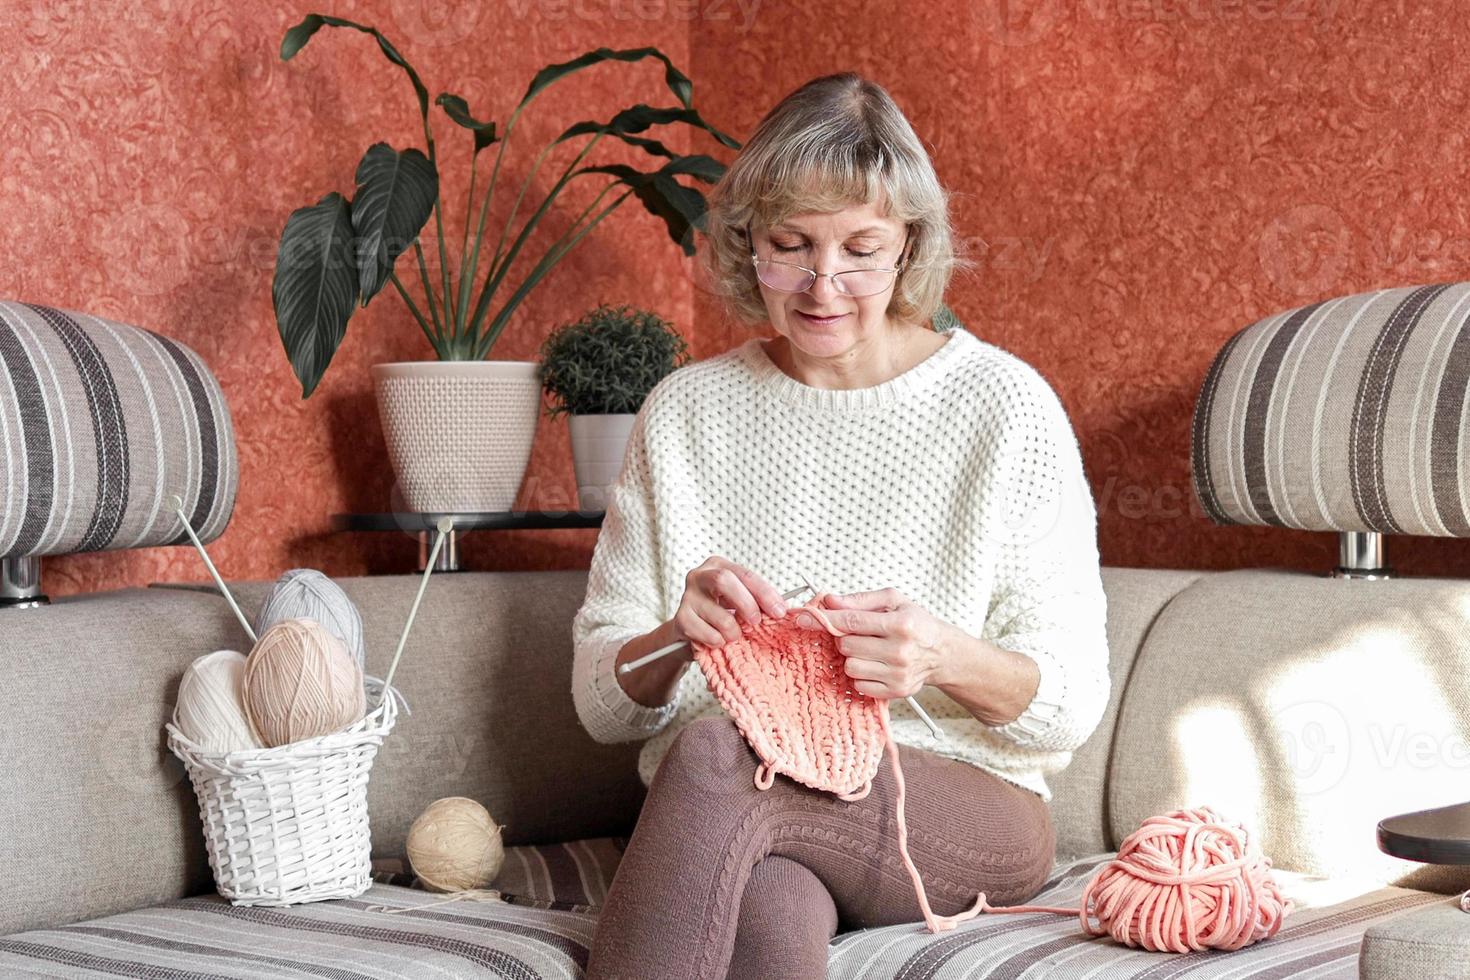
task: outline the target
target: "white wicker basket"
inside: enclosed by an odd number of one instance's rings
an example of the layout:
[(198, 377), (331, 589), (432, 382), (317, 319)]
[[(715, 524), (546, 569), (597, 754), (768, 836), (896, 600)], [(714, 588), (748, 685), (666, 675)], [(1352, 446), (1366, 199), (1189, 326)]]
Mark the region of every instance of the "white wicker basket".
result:
[[(209, 860), (219, 893), (236, 905), (281, 906), (361, 895), (371, 884), (371, 850), (366, 793), (370, 770), (382, 741), (395, 725), (399, 695), (395, 689), (358, 722), (342, 731), (271, 748), (215, 753), (206, 751), (176, 728), (177, 717), (165, 726), (169, 749), (184, 762), (198, 801)], [(382, 690), (382, 680), (367, 678), (370, 705)]]

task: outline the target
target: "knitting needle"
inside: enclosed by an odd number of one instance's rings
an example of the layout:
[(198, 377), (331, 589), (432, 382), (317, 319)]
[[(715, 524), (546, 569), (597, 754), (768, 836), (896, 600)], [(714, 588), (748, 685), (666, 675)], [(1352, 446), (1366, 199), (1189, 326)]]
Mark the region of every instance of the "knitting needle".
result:
[(387, 675), (384, 680), (379, 704), (390, 695), (391, 681), (394, 675), (429, 579), (446, 536), (453, 528), (453, 520), (446, 516), (439, 519), (436, 525), (438, 533), (427, 560), (420, 583)]
[[(933, 735), (938, 738), (943, 738), (943, 732), (937, 724), (919, 704), (913, 696), (907, 696), (905, 699), (913, 710), (928, 727)], [(805, 573), (800, 573), (803, 580), (806, 584), (806, 588), (810, 589), (815, 596), (822, 593)]]
[[(633, 661), (618, 666), (618, 674), (625, 674), (689, 645), (687, 640), (681, 640), (663, 647)], [(790, 600), (808, 590), (809, 585), (804, 585), (782, 594), (781, 599)]]
[(181, 497), (172, 494), (168, 500), (182, 522), (188, 536), (202, 557), (203, 561), (225, 599), (250, 638), (252, 645), (257, 642), (257, 636), (221, 577), (191, 525), (183, 510)]

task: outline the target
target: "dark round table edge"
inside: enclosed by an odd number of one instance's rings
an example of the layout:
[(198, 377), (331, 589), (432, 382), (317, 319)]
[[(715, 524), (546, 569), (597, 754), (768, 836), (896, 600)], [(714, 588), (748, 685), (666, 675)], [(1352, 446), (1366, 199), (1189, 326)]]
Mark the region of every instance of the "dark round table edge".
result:
[(1388, 817), (1378, 823), (1377, 840), (1380, 850), (1392, 856), (1423, 863), (1451, 865), (1470, 865), (1470, 802)]

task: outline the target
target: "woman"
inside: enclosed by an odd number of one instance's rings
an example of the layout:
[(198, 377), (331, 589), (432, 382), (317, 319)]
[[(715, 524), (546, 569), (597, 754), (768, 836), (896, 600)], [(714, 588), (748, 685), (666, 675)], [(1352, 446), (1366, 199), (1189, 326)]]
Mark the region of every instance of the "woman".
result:
[(959, 327), (943, 334), (930, 328), (954, 264), (945, 193), (917, 136), (885, 90), (853, 73), (813, 79), (766, 116), (712, 194), (705, 261), (732, 314), (777, 333), (672, 372), (655, 387), (638, 413), (590, 567), (587, 596), (574, 621), (574, 701), (585, 728), (600, 743), (647, 739), (638, 768), (649, 792), (602, 912), (587, 971), (589, 979), (825, 977), (828, 941), (839, 931), (920, 920), (916, 894), (896, 846), (895, 779), (886, 753), (868, 797), (849, 803), (781, 776), (764, 792), (752, 784), (759, 759), (710, 691), (688, 648), (622, 675), (616, 667), (679, 640), (721, 645), (740, 637), (740, 625), (787, 612), (782, 596), (809, 576), (825, 591), (854, 689), (879, 699), (914, 696), (945, 732), (937, 739), (905, 704), (892, 704), (892, 727), (905, 776), (909, 849), (937, 915), (967, 910), (982, 890), (995, 905), (1026, 901), (1039, 890), (1055, 856), (1045, 776), (1060, 770), (1097, 723), (1108, 697), (1107, 655), (1095, 512), (1075, 437), (1058, 398), (1037, 370)]

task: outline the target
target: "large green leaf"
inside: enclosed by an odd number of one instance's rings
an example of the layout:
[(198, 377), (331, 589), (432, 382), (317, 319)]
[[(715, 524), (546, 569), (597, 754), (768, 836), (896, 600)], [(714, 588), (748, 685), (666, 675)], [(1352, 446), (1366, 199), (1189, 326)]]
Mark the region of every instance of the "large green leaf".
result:
[(707, 205), (706, 198), (698, 191), (680, 184), (674, 178), (675, 174), (691, 171), (681, 168), (682, 160), (672, 161), (657, 172), (645, 173), (623, 164), (613, 164), (580, 168), (576, 173), (606, 173), (616, 177), (618, 182), (630, 187), (646, 209), (663, 220), (672, 240), (688, 255), (693, 256), (695, 252), (692, 229), (703, 229)]
[(410, 148), (400, 153), (385, 143), (376, 143), (366, 151), (356, 171), (356, 190), (351, 207), (351, 224), (358, 237), (356, 252), (362, 301), (364, 307), (387, 281), (397, 257), (413, 243), (430, 216), (438, 193), (438, 179), (435, 165), (417, 149)]
[(522, 107), (545, 88), (558, 80), (584, 68), (611, 60), (632, 62), (651, 57), (659, 59), (665, 66), (665, 80), (668, 87), (686, 108), (692, 105), (692, 85), (689, 79), (673, 65), (669, 58), (653, 47), (617, 50), (602, 47), (566, 62), (550, 65), (539, 71), (530, 84), (521, 102)]
[(284, 35), (281, 47), (281, 60), (289, 60), (304, 47), (315, 34), (324, 26), (352, 29), (373, 36), (384, 55), (391, 62), (404, 70), (413, 85), (422, 117), (427, 120), (429, 101), (428, 92), (418, 74), (395, 47), (375, 28), (330, 15), (308, 14), (299, 25), (293, 27)]
[(291, 213), (283, 229), (272, 287), (272, 297), (278, 329), (292, 368), (303, 386), (303, 399), (311, 395), (345, 334), (347, 323), (355, 308), (358, 294), (358, 276), (354, 253), (353, 232), (347, 202), (335, 191), (324, 196), (316, 205), (299, 208)]
[(466, 100), (457, 95), (442, 92), (435, 100), (435, 104), (440, 105), (453, 122), (462, 127), (471, 130), (474, 135), (474, 151), (476, 155), (486, 147), (496, 142), (499, 138), (496, 134), (496, 123), (492, 121), (478, 121), (470, 114)]
[(658, 141), (638, 138), (630, 134), (642, 132), (653, 126), (676, 122), (685, 123), (707, 131), (722, 143), (734, 149), (741, 149), (740, 143), (706, 123), (696, 110), (674, 107), (657, 108), (640, 104), (618, 113), (607, 123), (590, 120), (578, 122), (567, 128), (554, 142), (559, 143), (578, 136), (596, 133), (612, 135), (632, 145), (638, 146), (653, 154), (669, 157), (677, 155)]

